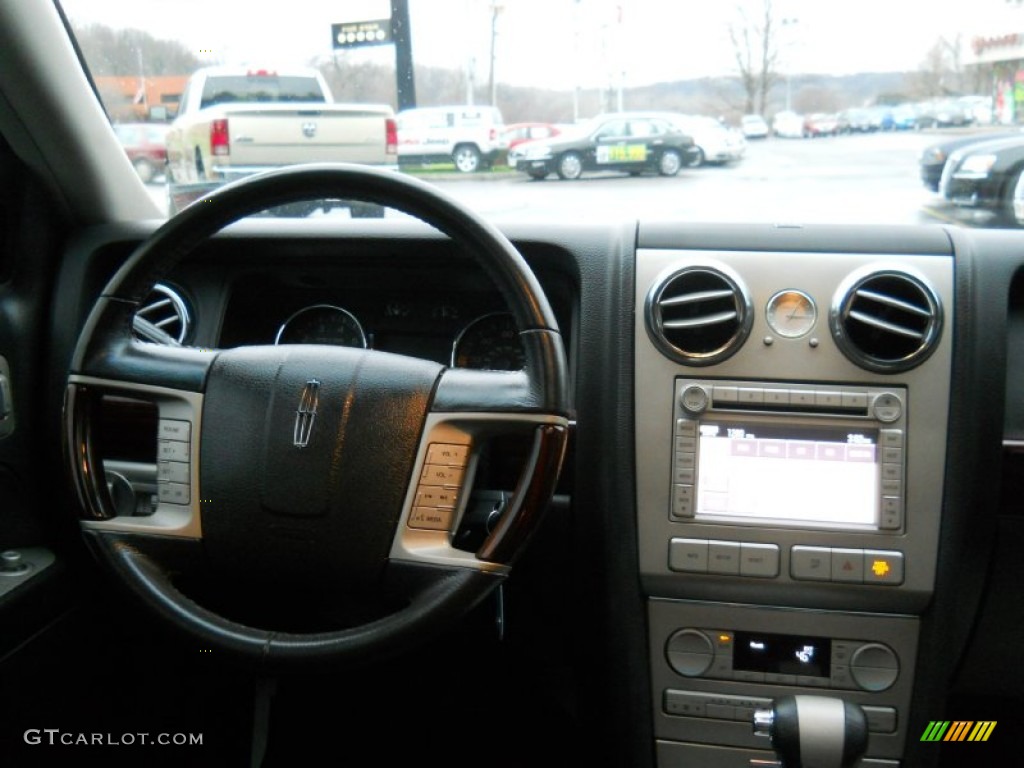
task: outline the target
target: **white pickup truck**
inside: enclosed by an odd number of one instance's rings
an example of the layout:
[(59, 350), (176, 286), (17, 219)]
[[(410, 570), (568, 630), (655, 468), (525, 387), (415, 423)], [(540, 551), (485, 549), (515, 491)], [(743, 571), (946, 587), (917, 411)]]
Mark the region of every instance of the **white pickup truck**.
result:
[[(201, 68), (191, 76), (182, 95), (179, 110), (167, 135), (167, 174), (172, 212), (209, 192), (211, 187), (271, 168), (307, 162), (350, 162), (397, 169), (397, 129), (392, 107), (382, 104), (335, 104), (323, 76), (315, 68), (271, 71), (217, 66)], [(384, 209), (374, 204), (345, 203), (353, 216), (381, 216)], [(324, 205), (299, 207), (308, 211)]]

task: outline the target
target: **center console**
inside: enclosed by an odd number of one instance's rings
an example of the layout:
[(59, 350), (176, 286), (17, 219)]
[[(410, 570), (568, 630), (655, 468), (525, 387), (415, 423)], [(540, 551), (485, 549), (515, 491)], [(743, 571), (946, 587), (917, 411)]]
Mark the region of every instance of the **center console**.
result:
[(635, 401), (639, 562), (647, 604), (655, 737), (659, 766), (742, 766), (774, 756), (752, 729), (753, 712), (790, 693), (834, 696), (861, 705), (867, 718), (870, 739), (862, 766), (898, 766), (904, 749), (921, 614), (931, 597), (936, 568), (950, 385), (953, 264), (949, 256), (836, 253), (728, 252), (641, 247), (637, 253)]

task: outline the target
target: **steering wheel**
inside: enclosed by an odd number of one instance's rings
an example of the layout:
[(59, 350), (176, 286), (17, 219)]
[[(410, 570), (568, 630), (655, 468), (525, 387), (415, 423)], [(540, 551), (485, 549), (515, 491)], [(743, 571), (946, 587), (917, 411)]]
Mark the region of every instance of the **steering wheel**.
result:
[[(569, 415), (565, 350), (554, 314), (527, 263), (500, 231), (434, 187), (397, 173), (355, 165), (329, 164), (273, 170), (223, 187), (171, 218), (140, 246), (112, 278), (93, 307), (76, 346), (65, 396), (64, 436), (67, 459), (81, 508), (83, 535), (101, 559), (156, 612), (209, 647), (266, 664), (290, 665), (307, 660), (353, 662), (402, 650), (467, 612), (507, 576), (550, 501), (565, 452)], [(259, 346), (220, 350), (166, 346), (138, 341), (131, 332), (135, 310), (154, 284), (204, 241), (242, 217), (308, 199), (358, 199), (402, 210), (437, 228), (478, 260), (504, 297), (520, 331), (526, 366), (519, 372), (464, 370), (381, 351), (312, 345)], [(293, 588), (316, 592), (325, 585), (389, 596), (398, 607), (368, 621), (304, 633), (254, 626), (198, 604), (183, 593), (173, 577), (197, 550), (209, 564), (229, 574), (277, 574)], [(158, 506), (150, 517), (117, 516), (108, 493), (96, 438), (99, 403), (107, 395), (137, 398), (157, 406)], [(500, 520), (475, 553), (452, 547), (452, 538), (465, 506), (482, 445), (495, 436), (521, 435), (531, 446), (515, 491)]]

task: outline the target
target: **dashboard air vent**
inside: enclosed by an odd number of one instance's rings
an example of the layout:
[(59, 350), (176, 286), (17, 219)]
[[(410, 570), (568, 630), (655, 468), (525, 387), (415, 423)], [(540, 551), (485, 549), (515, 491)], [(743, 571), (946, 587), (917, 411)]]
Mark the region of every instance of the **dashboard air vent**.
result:
[(647, 331), (651, 339), (665, 355), (686, 365), (702, 366), (720, 362), (736, 352), (749, 334), (753, 318), (749, 295), (738, 278), (716, 267), (686, 267), (669, 275), (654, 286), (648, 296), (646, 310)]
[(936, 294), (922, 279), (902, 271), (895, 270), (877, 270), (851, 276), (838, 291), (832, 307), (830, 321), (832, 334), (843, 353), (858, 366), (877, 372), (896, 372), (908, 370), (924, 362), (935, 349), (942, 326), (941, 304)]
[(133, 319), (133, 330), (137, 338), (144, 341), (176, 346), (184, 344), (191, 330), (191, 320), (187, 305), (179, 293), (166, 284), (158, 283), (142, 302)]

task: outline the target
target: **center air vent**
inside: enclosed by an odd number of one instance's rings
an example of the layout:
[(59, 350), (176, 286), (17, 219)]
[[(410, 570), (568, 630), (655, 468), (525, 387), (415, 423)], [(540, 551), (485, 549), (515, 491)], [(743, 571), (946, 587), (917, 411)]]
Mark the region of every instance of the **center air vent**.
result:
[(838, 291), (832, 307), (830, 321), (832, 334), (843, 353), (856, 364), (869, 370), (880, 372), (895, 372), (908, 370), (924, 362), (933, 351), (938, 341), (942, 323), (941, 305), (936, 294), (922, 279), (898, 270), (878, 270), (865, 273), (854, 273)]
[(191, 329), (191, 321), (187, 305), (179, 293), (167, 285), (158, 283), (142, 302), (133, 319), (133, 331), (140, 340), (174, 346), (178, 346), (185, 343)]
[(737, 351), (749, 333), (753, 318), (749, 296), (739, 279), (717, 268), (705, 267), (689, 267), (673, 273), (655, 285), (648, 296), (646, 310), (647, 331), (650, 337), (665, 355), (687, 365), (704, 366), (722, 361)]

